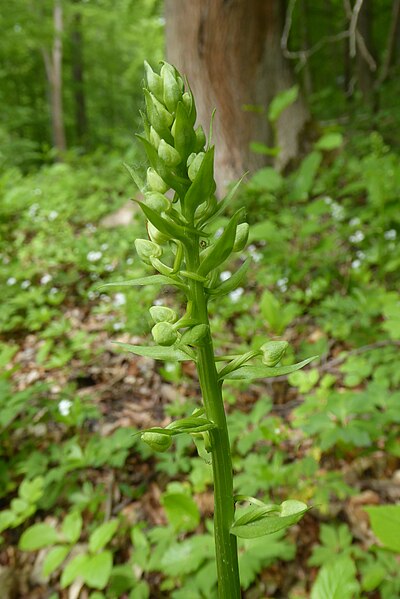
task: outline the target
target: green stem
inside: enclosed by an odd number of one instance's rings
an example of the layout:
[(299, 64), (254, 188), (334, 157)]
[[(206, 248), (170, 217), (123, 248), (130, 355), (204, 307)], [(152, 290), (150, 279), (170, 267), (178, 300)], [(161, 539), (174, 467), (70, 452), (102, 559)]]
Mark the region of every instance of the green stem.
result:
[[(210, 431), (214, 489), (214, 530), (218, 583), (218, 599), (240, 599), (241, 595), (238, 562), (236, 537), (229, 532), (234, 518), (233, 481), (232, 466), (229, 437), (222, 395), (222, 386), (218, 379), (211, 335), (209, 331), (197, 352), (197, 369), (207, 418), (216, 424), (217, 428)], [(193, 305), (193, 316), (201, 323), (209, 324), (206, 295), (202, 281), (189, 280), (190, 294)], [(187, 256), (188, 269), (195, 272), (199, 262), (199, 251), (194, 244)]]

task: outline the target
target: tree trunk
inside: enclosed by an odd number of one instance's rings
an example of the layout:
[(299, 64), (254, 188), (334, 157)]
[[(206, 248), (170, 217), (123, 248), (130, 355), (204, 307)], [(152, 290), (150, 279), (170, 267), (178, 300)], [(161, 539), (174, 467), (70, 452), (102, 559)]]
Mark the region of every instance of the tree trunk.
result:
[[(293, 85), (293, 78), (288, 65), (282, 54), (280, 43), (282, 28), (282, 3), (274, 0), (192, 0), (188, 2), (180, 0), (165, 0), (166, 18), (167, 58), (188, 78), (197, 102), (199, 123), (207, 128), (214, 107), (216, 112), (213, 130), (213, 137), (216, 144), (216, 177), (219, 191), (223, 190), (227, 183), (238, 178), (247, 170), (253, 171), (265, 164), (265, 157), (251, 152), (249, 146), (252, 141), (261, 141), (269, 145), (274, 142), (271, 129), (265, 116), (265, 110), (273, 97), (279, 92)], [(301, 100), (286, 110), (277, 127), (277, 140), (281, 150), (278, 163), (281, 169), (297, 154), (299, 147), (299, 135), (309, 115)], [(261, 110), (244, 110), (245, 105), (261, 107)]]
[(76, 132), (78, 143), (83, 144), (87, 135), (87, 122), (86, 105), (84, 89), (84, 72), (83, 49), (82, 22), (82, 16), (80, 12), (76, 12), (73, 16), (73, 20), (71, 36), (71, 48), (72, 70), (72, 76), (74, 93), (75, 107), (75, 116)]
[(54, 38), (51, 56), (47, 49), (42, 48), (42, 52), (44, 60), (49, 87), (52, 128), (53, 142), (55, 147), (58, 151), (58, 157), (64, 153), (66, 149), (65, 129), (64, 128), (62, 94), (62, 36), (63, 24), (61, 0), (54, 0), (53, 18), (54, 28)]
[[(364, 99), (371, 105), (374, 103), (374, 75), (361, 49), (359, 42), (356, 57), (357, 75), (358, 85)], [(363, 41), (369, 53), (373, 56), (372, 21), (372, 0), (364, 0), (358, 18), (357, 25), (357, 29), (361, 37), (361, 41)]]

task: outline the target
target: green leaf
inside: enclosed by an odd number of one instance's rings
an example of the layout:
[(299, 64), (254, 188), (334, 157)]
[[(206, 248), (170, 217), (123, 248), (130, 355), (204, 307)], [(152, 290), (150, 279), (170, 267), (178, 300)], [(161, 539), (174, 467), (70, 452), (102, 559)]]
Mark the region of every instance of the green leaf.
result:
[(232, 217), (222, 234), (213, 245), (207, 248), (205, 256), (201, 262), (199, 267), (198, 274), (205, 276), (212, 270), (220, 265), (228, 258), (232, 251), (234, 245), (237, 225), (244, 216), (245, 212), (245, 208), (241, 208)]
[(271, 123), (275, 122), (286, 108), (287, 108), (297, 100), (299, 92), (299, 87), (300, 86), (296, 85), (288, 89), (284, 90), (275, 96), (269, 105), (268, 114), (268, 118)]
[(164, 361), (187, 361), (193, 359), (181, 350), (173, 347), (155, 346), (137, 346), (120, 342), (112, 342), (116, 345), (129, 352), (142, 356)]
[(250, 186), (258, 190), (262, 190), (269, 191), (275, 193), (281, 190), (284, 184), (284, 180), (282, 176), (274, 168), (270, 167), (265, 167), (256, 172), (249, 182)]
[(50, 525), (43, 523), (38, 523), (25, 530), (20, 539), (19, 544), (19, 549), (27, 551), (34, 551), (52, 545), (58, 541), (59, 537), (57, 531)]
[(317, 359), (319, 356), (313, 356), (293, 365), (275, 367), (259, 366), (243, 366), (234, 371), (227, 374), (223, 379), (228, 380), (259, 379), (257, 378), (272, 378), (278, 376), (286, 375), (302, 368), (313, 360)]
[(300, 201), (308, 199), (308, 198), (313, 186), (315, 178), (322, 160), (322, 154), (318, 151), (313, 151), (303, 160), (300, 167), (293, 177), (293, 183), (292, 188), (289, 194), (289, 199), (293, 201)]
[(43, 565), (43, 575), (46, 577), (50, 576), (61, 564), (66, 558), (70, 550), (70, 546), (59, 545), (52, 548), (47, 554), (44, 560)]
[(80, 536), (83, 524), (81, 514), (77, 511), (73, 511), (66, 516), (63, 522), (62, 527), (62, 532), (65, 538), (69, 543), (74, 544), (78, 541)]
[(158, 213), (143, 202), (138, 202), (140, 207), (147, 218), (160, 232), (172, 239), (182, 240), (182, 242), (186, 242), (188, 238), (188, 233), (187, 228), (176, 224), (173, 222), (162, 217)]
[(232, 276), (228, 279), (224, 281), (217, 286), (212, 288), (205, 288), (206, 293), (212, 296), (221, 296), (225, 295), (229, 293), (235, 289), (240, 286), (247, 274), (249, 267), (251, 263), (251, 258), (249, 257)]
[(63, 571), (61, 576), (60, 585), (62, 589), (67, 587), (79, 577), (84, 578), (86, 567), (90, 557), (86, 554), (79, 554), (70, 560)]
[(185, 493), (165, 493), (162, 498), (162, 503), (166, 513), (168, 520), (177, 532), (190, 531), (194, 530), (198, 525), (200, 521), (200, 514), (196, 503), (190, 496)]
[(150, 276), (142, 277), (126, 281), (117, 282), (113, 282), (102, 285), (98, 288), (112, 287), (133, 286), (158, 285), (167, 285), (176, 286), (183, 289), (186, 289), (186, 285), (183, 283), (178, 281), (171, 277), (163, 275), (152, 275)]
[(315, 149), (328, 151), (336, 149), (340, 147), (343, 143), (343, 135), (338, 132), (332, 132), (324, 135), (315, 143)]
[(354, 599), (359, 588), (356, 578), (356, 569), (353, 561), (349, 558), (340, 558), (322, 567), (318, 574), (316, 581), (311, 591), (311, 599)]
[(200, 167), (194, 179), (185, 196), (184, 201), (183, 209), (185, 216), (189, 219), (191, 219), (197, 207), (207, 200), (216, 191), (216, 185), (214, 179), (213, 169), (214, 161), (214, 146), (207, 150), (203, 159)]
[[(294, 500), (289, 500), (282, 503), (281, 506), (269, 505), (252, 509), (236, 520), (231, 528), (231, 533), (241, 538), (249, 539), (271, 534), (288, 527), (298, 522), (301, 518), (309, 509), (307, 505), (302, 502)], [(275, 515), (278, 511), (280, 515)]]
[(364, 508), (370, 517), (371, 525), (374, 534), (382, 543), (385, 547), (400, 554), (400, 505), (385, 505), (383, 506), (370, 506)]
[(95, 529), (91, 534), (89, 538), (89, 549), (91, 553), (96, 553), (106, 545), (107, 545), (114, 535), (117, 529), (119, 524), (118, 520), (114, 519), (104, 523)]
[(101, 553), (91, 556), (86, 564), (84, 576), (84, 580), (89, 587), (101, 590), (105, 588), (109, 580), (112, 571), (113, 563), (113, 557), (111, 551), (103, 551)]

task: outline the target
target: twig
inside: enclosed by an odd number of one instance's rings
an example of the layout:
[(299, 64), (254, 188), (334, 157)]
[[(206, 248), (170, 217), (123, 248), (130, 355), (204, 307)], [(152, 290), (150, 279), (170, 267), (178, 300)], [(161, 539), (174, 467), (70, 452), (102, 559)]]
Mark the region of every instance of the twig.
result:
[(353, 10), (351, 14), (349, 30), (349, 39), (350, 37), (349, 44), (350, 55), (353, 59), (356, 54), (356, 44), (357, 24), (358, 18), (363, 4), (363, 0), (356, 0)]

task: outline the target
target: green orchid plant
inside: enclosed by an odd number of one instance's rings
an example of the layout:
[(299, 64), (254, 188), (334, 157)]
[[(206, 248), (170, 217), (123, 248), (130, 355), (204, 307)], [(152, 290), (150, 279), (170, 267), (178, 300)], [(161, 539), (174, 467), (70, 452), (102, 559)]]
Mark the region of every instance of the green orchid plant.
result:
[[(252, 538), (270, 534), (296, 523), (309, 508), (302, 502), (295, 500), (284, 501), (281, 505), (266, 504), (257, 499), (245, 496), (234, 496), (231, 452), (222, 393), (223, 381), (230, 380), (265, 378), (288, 374), (308, 364), (313, 358), (288, 366), (279, 365), (288, 345), (286, 341), (269, 341), (256, 350), (237, 355), (216, 356), (214, 351), (208, 311), (209, 302), (231, 292), (241, 285), (250, 266), (248, 258), (228, 280), (220, 281), (220, 269), (233, 254), (244, 250), (250, 228), (245, 219), (245, 208), (240, 208), (231, 218), (220, 236), (211, 235), (210, 226), (229, 203), (240, 182), (236, 184), (222, 201), (217, 201), (214, 174), (214, 146), (207, 139), (201, 126), (196, 127), (196, 109), (194, 97), (177, 69), (164, 61), (159, 75), (146, 63), (146, 81), (144, 87), (146, 109), (143, 116), (144, 133), (138, 136), (144, 147), (149, 163), (146, 185), (142, 183), (135, 172), (130, 172), (145, 198), (139, 204), (147, 220), (148, 239), (136, 239), (135, 246), (140, 259), (158, 273), (122, 283), (126, 285), (165, 285), (177, 288), (185, 300), (181, 315), (167, 306), (152, 306), (149, 311), (154, 322), (152, 333), (155, 345), (145, 346), (119, 344), (124, 350), (158, 360), (175, 361), (191, 360), (196, 364), (203, 404), (189, 417), (172, 422), (166, 428), (154, 427), (142, 432), (142, 440), (154, 450), (162, 452), (169, 450), (174, 436), (182, 434), (191, 435), (201, 457), (212, 464), (214, 488), (214, 527), (218, 581), (218, 595), (220, 599), (236, 599), (241, 596), (237, 552), (237, 537)], [(251, 506), (235, 519), (236, 502), (247, 502)]]

